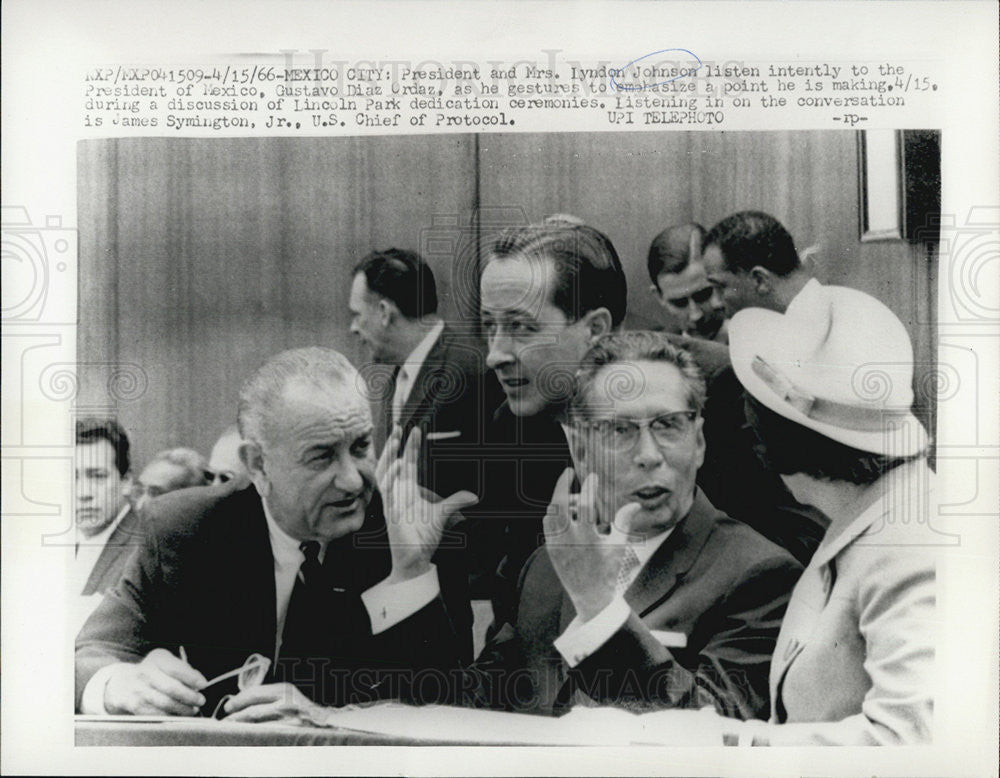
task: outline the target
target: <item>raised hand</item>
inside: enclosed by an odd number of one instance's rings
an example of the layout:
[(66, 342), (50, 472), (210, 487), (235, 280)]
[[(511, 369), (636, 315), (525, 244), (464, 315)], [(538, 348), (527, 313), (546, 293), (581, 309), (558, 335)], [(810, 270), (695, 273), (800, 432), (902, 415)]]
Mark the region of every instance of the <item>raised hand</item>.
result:
[(417, 466), (422, 434), (418, 426), (411, 430), (402, 457), (398, 456), (402, 434), (400, 428), (395, 426), (376, 468), (376, 476), (383, 498), (388, 537), (391, 545), (392, 568), (389, 583), (397, 583), (421, 575), (429, 568), (431, 558), (437, 549), (445, 529), (462, 509), (476, 503), (479, 498), (470, 492), (461, 491), (443, 499), (418, 485), (417, 478)]
[[(580, 618), (586, 622), (599, 613), (614, 600), (616, 579), (621, 566), (625, 548), (622, 535), (608, 533), (609, 523), (600, 517), (598, 507), (598, 476), (592, 473), (586, 477), (579, 494), (573, 494), (570, 489), (574, 476), (573, 468), (567, 468), (559, 478), (543, 522), (546, 549), (556, 574), (573, 603)], [(639, 509), (638, 504), (632, 503), (621, 508), (616, 519), (627, 519), (626, 513)]]
[(198, 690), (207, 684), (203, 675), (184, 661), (163, 648), (156, 648), (137, 663), (122, 663), (114, 666), (104, 690), (104, 707), (109, 714), (170, 715), (195, 716), (206, 700)]

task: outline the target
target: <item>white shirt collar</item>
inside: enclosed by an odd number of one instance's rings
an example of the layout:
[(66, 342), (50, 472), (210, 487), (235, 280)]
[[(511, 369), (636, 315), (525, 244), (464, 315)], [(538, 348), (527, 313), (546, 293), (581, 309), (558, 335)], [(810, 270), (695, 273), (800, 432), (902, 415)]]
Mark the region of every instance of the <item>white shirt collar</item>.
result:
[(425, 335), (422, 339), (403, 362), (401, 368), (405, 370), (409, 378), (413, 378), (419, 371), (426, 359), (430, 351), (444, 329), (444, 320), (439, 320)]
[[(262, 498), (261, 500), (268, 529), (273, 558), (278, 566), (293, 565), (297, 571), (304, 557), (300, 548), (301, 542), (285, 532), (275, 520), (269, 510), (266, 500)], [(325, 553), (326, 544), (321, 542), (320, 559), (322, 559)]]

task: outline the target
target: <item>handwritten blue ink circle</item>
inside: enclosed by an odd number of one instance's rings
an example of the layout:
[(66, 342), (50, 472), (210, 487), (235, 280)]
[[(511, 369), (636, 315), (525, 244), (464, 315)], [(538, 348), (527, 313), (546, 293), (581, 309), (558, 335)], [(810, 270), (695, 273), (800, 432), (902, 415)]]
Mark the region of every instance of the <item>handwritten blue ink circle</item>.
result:
[[(668, 83), (683, 77), (693, 76), (702, 66), (702, 62), (699, 57), (689, 50), (681, 48), (671, 48), (653, 52), (633, 60), (621, 68), (609, 70), (611, 86), (613, 90), (626, 91), (640, 91)], [(687, 72), (678, 75), (655, 84), (636, 86), (618, 84), (616, 76), (624, 75), (625, 71), (631, 66), (650, 57), (669, 52), (683, 52), (690, 55), (698, 62), (697, 66)]]

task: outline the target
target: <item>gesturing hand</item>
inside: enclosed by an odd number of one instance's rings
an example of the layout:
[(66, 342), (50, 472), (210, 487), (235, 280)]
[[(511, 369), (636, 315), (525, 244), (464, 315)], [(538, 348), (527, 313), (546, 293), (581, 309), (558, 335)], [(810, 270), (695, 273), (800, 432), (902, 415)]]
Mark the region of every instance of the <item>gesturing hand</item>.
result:
[(158, 715), (162, 714), (192, 716), (197, 715), (200, 708), (205, 702), (205, 698), (198, 690), (206, 684), (204, 676), (184, 661), (163, 648), (156, 648), (137, 663), (123, 663), (115, 666), (104, 689), (104, 705), (107, 712), (113, 714)]
[[(591, 620), (614, 600), (616, 579), (621, 566), (625, 548), (623, 537), (605, 532), (606, 523), (601, 521), (598, 509), (598, 477), (595, 473), (587, 476), (578, 495), (570, 492), (574, 474), (573, 468), (567, 468), (559, 478), (543, 522), (546, 549), (556, 574), (573, 603), (580, 618), (585, 621)], [(640, 509), (637, 504), (631, 503), (619, 510), (618, 519), (625, 519), (624, 513)]]
[(450, 520), (462, 509), (476, 503), (479, 498), (470, 492), (461, 491), (442, 499), (417, 484), (417, 465), (422, 436), (420, 427), (414, 427), (409, 435), (402, 457), (398, 456), (402, 433), (400, 427), (395, 426), (376, 468), (376, 476), (383, 498), (387, 530), (391, 548), (392, 566), (390, 582), (397, 583), (417, 576), (426, 571)]

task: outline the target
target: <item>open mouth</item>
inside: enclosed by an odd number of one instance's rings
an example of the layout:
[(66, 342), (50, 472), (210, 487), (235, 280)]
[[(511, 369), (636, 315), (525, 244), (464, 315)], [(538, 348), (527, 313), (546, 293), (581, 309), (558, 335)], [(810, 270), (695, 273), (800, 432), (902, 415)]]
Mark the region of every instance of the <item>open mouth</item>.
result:
[(668, 499), (671, 494), (669, 489), (659, 486), (646, 486), (632, 492), (632, 496), (646, 509), (659, 506)]
[(343, 513), (352, 512), (360, 506), (361, 499), (361, 495), (356, 495), (328, 503), (330, 507), (331, 507), (338, 512)]
[(515, 390), (525, 386), (529, 383), (527, 379), (510, 377), (512, 378), (501, 378), (500, 380), (505, 390)]

